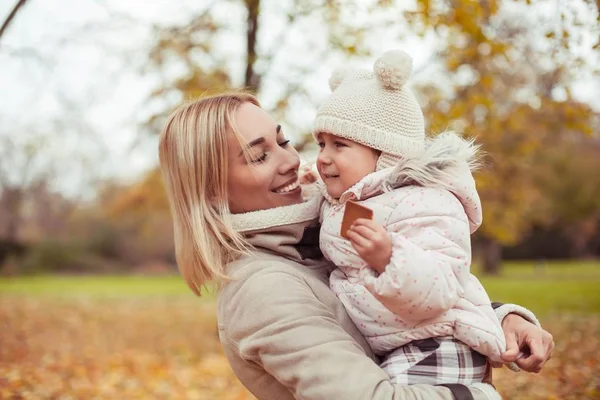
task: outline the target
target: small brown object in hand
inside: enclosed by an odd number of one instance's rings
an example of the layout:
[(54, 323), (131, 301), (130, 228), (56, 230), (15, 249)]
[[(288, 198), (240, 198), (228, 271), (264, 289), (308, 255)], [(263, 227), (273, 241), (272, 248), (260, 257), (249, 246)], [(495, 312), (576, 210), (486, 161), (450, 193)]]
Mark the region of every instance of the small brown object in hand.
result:
[(350, 240), (347, 235), (349, 229), (355, 220), (360, 218), (371, 219), (373, 218), (373, 210), (352, 201), (347, 201), (343, 217), (340, 234), (344, 239)]

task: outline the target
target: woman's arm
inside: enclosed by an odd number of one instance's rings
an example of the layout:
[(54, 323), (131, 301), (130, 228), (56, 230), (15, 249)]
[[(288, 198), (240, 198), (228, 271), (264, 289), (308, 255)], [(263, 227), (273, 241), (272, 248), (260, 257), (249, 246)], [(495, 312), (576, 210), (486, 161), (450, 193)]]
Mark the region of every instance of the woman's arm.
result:
[[(303, 278), (276, 270), (267, 270), (248, 279), (236, 292), (234, 303), (230, 308), (233, 313), (226, 328), (227, 339), (247, 362), (257, 364), (288, 388), (295, 398), (315, 400), (336, 399), (433, 399), (453, 399), (452, 394), (448, 388), (424, 385), (406, 386), (393, 385), (384, 371), (365, 355), (364, 351), (340, 325), (333, 314), (316, 296)], [(240, 318), (236, 317), (235, 313), (240, 313)], [(472, 393), (479, 393), (474, 388)], [(243, 324), (236, 322), (243, 320)]]

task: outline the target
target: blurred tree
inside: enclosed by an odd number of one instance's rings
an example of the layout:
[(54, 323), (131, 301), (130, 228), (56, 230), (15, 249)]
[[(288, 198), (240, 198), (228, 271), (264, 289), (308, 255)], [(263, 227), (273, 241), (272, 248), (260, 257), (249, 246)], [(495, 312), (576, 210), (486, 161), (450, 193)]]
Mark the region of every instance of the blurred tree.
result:
[(65, 198), (61, 193), (52, 189), (49, 180), (41, 180), (27, 190), (27, 200), (23, 203), (24, 211), (21, 233), (24, 239), (30, 242), (40, 240), (46, 237), (61, 238), (66, 238), (69, 233), (68, 227), (65, 223), (77, 207), (77, 202), (72, 199)]
[[(171, 109), (183, 100), (242, 86), (260, 96), (264, 81), (277, 81), (277, 97), (268, 108), (278, 118), (284, 120), (295, 98), (308, 98), (304, 80), (308, 74), (314, 73), (315, 65), (325, 63), (326, 58), (340, 54), (362, 56), (370, 54), (364, 33), (369, 29), (368, 23), (352, 21), (348, 16), (357, 8), (356, 1), (349, 1), (342, 4), (334, 1), (308, 0), (294, 0), (288, 5), (282, 4), (269, 11), (272, 22), (286, 21), (279, 29), (271, 24), (264, 27), (273, 33), (267, 42), (260, 34), (266, 19), (264, 10), (267, 4), (258, 0), (229, 0), (213, 4), (197, 14), (184, 24), (158, 28), (156, 34), (158, 38), (149, 55), (148, 70), (161, 72), (162, 79), (152, 96), (152, 101), (161, 103), (160, 109), (151, 116), (146, 126), (153, 133), (158, 132)], [(298, 57), (294, 63), (288, 63), (286, 76), (279, 76), (274, 66), (280, 61), (279, 56), (294, 52)], [(313, 37), (304, 36), (299, 42), (293, 27), (318, 29)], [(238, 76), (230, 65), (243, 64), (243, 75)], [(245, 43), (243, 55), (236, 53), (236, 49), (240, 43)], [(321, 49), (314, 45), (314, 41), (329, 44)], [(380, 7), (379, 2), (372, 1), (368, 9)], [(234, 18), (240, 9), (246, 20)], [(177, 74), (168, 73), (170, 68), (179, 70)], [(218, 17), (227, 12), (227, 20)], [(307, 65), (306, 59), (315, 60)], [(273, 8), (275, 3), (267, 3)]]
[[(373, 45), (366, 40), (368, 31), (392, 25), (404, 16), (415, 33), (424, 36), (434, 31), (439, 46), (430, 62), (436, 76), (421, 91), (430, 131), (438, 131), (451, 127), (476, 136), (490, 155), (487, 170), (477, 179), (484, 204), (485, 223), (480, 234), (486, 272), (497, 273), (501, 256), (501, 245), (515, 243), (536, 223), (545, 217), (539, 212), (546, 198), (535, 177), (534, 169), (544, 147), (559, 145), (558, 138), (592, 133), (593, 110), (572, 98), (569, 87), (578, 71), (594, 69), (579, 52), (572, 51), (572, 44), (579, 41), (582, 30), (574, 4), (556, 3), (556, 11), (549, 17), (539, 10), (543, 0), (489, 0), (478, 2), (467, 0), (417, 0), (416, 12), (403, 12), (406, 6), (399, 1), (372, 1), (362, 10), (357, 2), (294, 0), (290, 5), (268, 10), (278, 19), (287, 21), (283, 29), (273, 31), (274, 40), (262, 41), (261, 31), (264, 27), (266, 4), (258, 0), (231, 0), (213, 4), (183, 24), (157, 29), (158, 40), (150, 53), (149, 69), (161, 71), (162, 79), (151, 100), (162, 102), (146, 126), (158, 133), (169, 110), (184, 99), (237, 86), (244, 86), (260, 95), (266, 82), (278, 82), (282, 89), (275, 92), (280, 97), (272, 103), (272, 112), (282, 120), (294, 106), (297, 96), (306, 96), (304, 78), (316, 64), (288, 70), (284, 76), (276, 76), (274, 67), (280, 54), (291, 51), (301, 54), (298, 59), (307, 58), (312, 49), (309, 34), (303, 38), (309, 47), (290, 46), (287, 35), (307, 19), (320, 22), (325, 36), (318, 37), (319, 42), (328, 41), (329, 45), (309, 56), (326, 66), (332, 54), (368, 56)], [(151, 193), (132, 188), (126, 198), (124, 211), (136, 204), (132, 199)], [(369, 12), (370, 19), (358, 23), (348, 15), (359, 10)], [(235, 44), (245, 42), (245, 54), (237, 54)], [(245, 19), (237, 19), (232, 11), (241, 9)], [(239, 76), (231, 64), (243, 64)], [(225, 10), (219, 7), (229, 7), (228, 18), (219, 17)], [(581, 0), (581, 4), (596, 8), (598, 4)], [(372, 14), (376, 10), (385, 10), (386, 16)]]
[(544, 192), (536, 185), (534, 170), (540, 151), (549, 146), (556, 146), (560, 138), (592, 133), (592, 109), (574, 100), (568, 88), (575, 74), (585, 68), (592, 69), (581, 56), (569, 50), (573, 39), (579, 32), (576, 24), (564, 24), (567, 13), (572, 20), (576, 13), (568, 7), (561, 7), (559, 26), (545, 20), (533, 10), (541, 1), (528, 0), (523, 2), (492, 0), (477, 2), (466, 0), (438, 1), (418, 0), (419, 12), (407, 13), (407, 19), (423, 34), (432, 27), (442, 37), (436, 59), (441, 62), (439, 78), (423, 88), (423, 101), (430, 130), (438, 132), (449, 127), (475, 136), (489, 155), (486, 170), (478, 176), (478, 187), (483, 201), (484, 223), (478, 237), (482, 252), (484, 272), (498, 274), (501, 260), (501, 244), (513, 244), (523, 237), (540, 216), (536, 211), (544, 200)]
[[(65, 225), (69, 228), (65, 246), (75, 245), (85, 257), (76, 259), (76, 268), (119, 271), (132, 270), (150, 265), (163, 270), (170, 270), (174, 264), (174, 246), (171, 220), (161, 176), (159, 170), (152, 170), (138, 181), (131, 184), (124, 184), (116, 180), (103, 181), (99, 186), (98, 194), (94, 202), (82, 204), (65, 219)], [(59, 242), (46, 241), (48, 245)]]
[(120, 256), (130, 263), (140, 263), (156, 261), (167, 262), (174, 260), (174, 246), (169, 205), (160, 170), (154, 169), (147, 173), (144, 178), (130, 186), (113, 191), (112, 195), (105, 196), (105, 201), (102, 208), (103, 215), (119, 233), (121, 239), (120, 248)]
[(106, 206), (107, 216), (111, 218), (121, 218), (126, 215), (139, 217), (143, 217), (159, 210), (168, 210), (169, 205), (160, 170), (153, 169), (140, 181), (121, 191), (109, 200)]
[(547, 150), (540, 159), (540, 166), (537, 170), (536, 178), (547, 200), (542, 210), (544, 217), (545, 226), (563, 232), (570, 242), (572, 251), (571, 256), (578, 258), (594, 257), (594, 241), (600, 233), (600, 168), (600, 138), (579, 138), (564, 139), (560, 145)]
[(3, 133), (0, 137), (0, 238), (10, 241), (15, 242), (20, 240), (19, 233), (24, 213), (24, 206), (28, 196), (38, 187), (51, 178), (53, 169), (48, 166), (49, 156), (42, 151), (49, 137), (45, 136), (32, 135), (25, 138)]
[(25, 139), (8, 134), (0, 134), (0, 268), (6, 258), (13, 256), (22, 256), (26, 249), (25, 224), (25, 218), (27, 214), (27, 206), (33, 198), (33, 194), (51, 178), (51, 169), (47, 166), (48, 157), (41, 152), (44, 143), (42, 138), (36, 136)]
[(69, 236), (68, 220), (78, 205), (76, 200), (67, 198), (55, 188), (56, 179), (70, 173), (70, 169), (75, 165), (82, 167), (81, 157), (73, 155), (64, 160), (62, 151), (62, 143), (51, 133), (39, 133), (34, 127), (29, 130), (24, 129), (19, 135), (8, 133), (0, 133), (0, 240), (6, 249), (13, 247), (23, 254), (22, 248), (49, 237), (62, 240)]

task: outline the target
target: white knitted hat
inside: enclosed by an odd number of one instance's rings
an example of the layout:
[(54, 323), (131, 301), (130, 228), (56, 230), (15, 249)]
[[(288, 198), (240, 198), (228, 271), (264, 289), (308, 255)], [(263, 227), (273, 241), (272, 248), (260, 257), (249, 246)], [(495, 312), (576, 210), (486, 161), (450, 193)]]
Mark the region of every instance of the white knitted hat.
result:
[(316, 138), (318, 133), (325, 132), (357, 142), (382, 152), (377, 163), (377, 170), (395, 165), (403, 156), (419, 153), (424, 147), (425, 137), (423, 113), (413, 94), (405, 85), (412, 71), (412, 59), (405, 51), (395, 50), (385, 53), (377, 59), (374, 65), (374, 71), (340, 68), (334, 71), (329, 80), (329, 85), (333, 93), (318, 109), (313, 134)]

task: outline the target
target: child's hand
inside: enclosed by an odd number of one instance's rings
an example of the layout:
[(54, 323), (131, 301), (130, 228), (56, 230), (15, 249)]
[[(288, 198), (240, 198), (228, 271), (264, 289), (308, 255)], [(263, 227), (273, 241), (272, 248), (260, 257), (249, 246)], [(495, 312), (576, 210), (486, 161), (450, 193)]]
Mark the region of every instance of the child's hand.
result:
[(298, 173), (299, 177), (299, 183), (304, 185), (309, 184), (316, 182), (318, 178), (317, 174), (313, 171), (310, 165), (305, 165), (301, 166)]
[(352, 245), (358, 253), (360, 257), (364, 260), (375, 270), (379, 273), (383, 273), (387, 264), (390, 262), (392, 251), (392, 243), (385, 228), (368, 219), (358, 218), (351, 226), (347, 234), (350, 239)]

